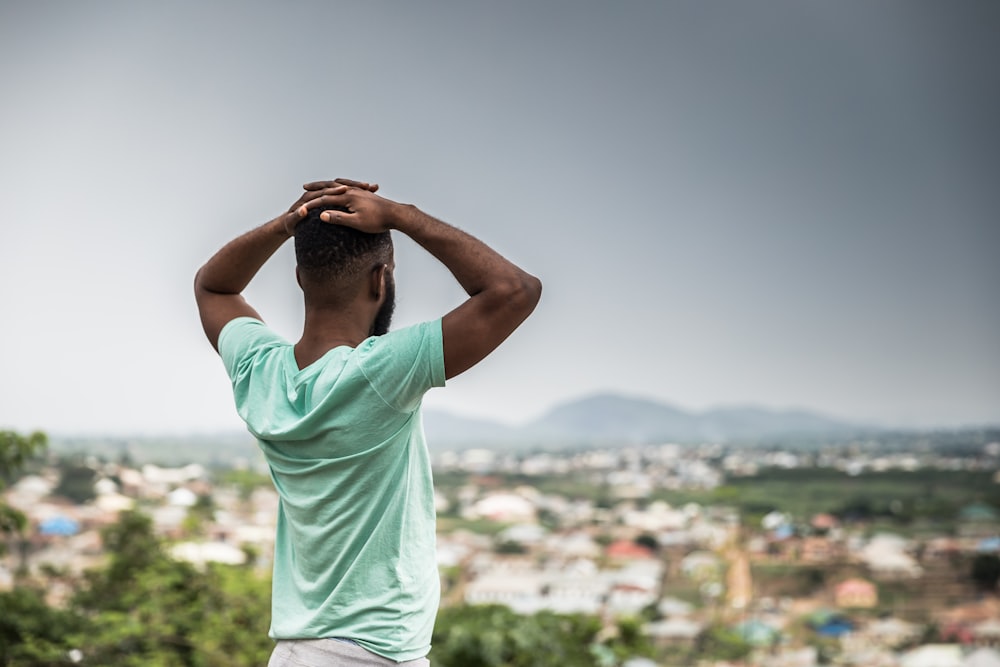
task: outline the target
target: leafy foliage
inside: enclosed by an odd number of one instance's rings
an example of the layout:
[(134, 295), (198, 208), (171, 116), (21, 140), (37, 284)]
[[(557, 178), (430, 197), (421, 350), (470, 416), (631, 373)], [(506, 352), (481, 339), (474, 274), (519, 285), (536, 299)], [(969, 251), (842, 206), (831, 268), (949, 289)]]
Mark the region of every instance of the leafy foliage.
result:
[(11, 591), (0, 593), (0, 665), (11, 666), (70, 664), (69, 653), (73, 648), (71, 637), (83, 628), (83, 619), (71, 612), (53, 609), (46, 604), (41, 592), (27, 587), (18, 587)]
[[(0, 492), (31, 459), (40, 455), (47, 448), (47, 436), (41, 432), (35, 432), (27, 436), (23, 436), (13, 431), (1, 430), (0, 435)], [(27, 524), (24, 514), (0, 500), (0, 539), (21, 533)], [(4, 552), (5, 545), (0, 541), (0, 555)]]
[(6, 482), (16, 473), (23, 468), (28, 461), (44, 452), (47, 446), (47, 437), (44, 433), (36, 431), (27, 436), (23, 436), (13, 431), (0, 430), (0, 480)]
[(86, 584), (74, 600), (74, 608), (90, 622), (90, 632), (78, 642), (87, 664), (129, 667), (147, 665), (199, 667), (256, 664), (266, 664), (272, 645), (267, 636), (269, 614), (269, 583), (246, 569), (218, 566), (200, 572), (190, 564), (170, 558), (153, 532), (149, 518), (137, 512), (124, 513), (119, 523), (104, 530), (104, 541), (112, 557), (106, 569), (88, 574)]
[(567, 665), (586, 667), (597, 664), (591, 648), (600, 629), (600, 623), (596, 618), (579, 615), (559, 615), (543, 612), (530, 616), (517, 615), (507, 607), (496, 605), (454, 607), (443, 609), (439, 612), (432, 642), (431, 663), (440, 667), (563, 667)]
[(636, 619), (622, 619), (611, 633), (604, 633), (599, 618), (579, 614), (563, 615), (545, 611), (530, 615), (520, 615), (501, 605), (461, 606), (445, 608), (439, 612), (432, 642), (431, 663), (437, 667), (560, 667), (568, 665), (576, 667), (600, 667), (616, 664), (631, 656), (651, 654), (652, 648), (641, 632), (641, 622)]
[(970, 576), (978, 588), (983, 591), (991, 592), (996, 591), (998, 583), (1000, 580), (1000, 558), (995, 554), (984, 553), (977, 555), (972, 561), (970, 569)]
[(244, 568), (219, 566), (200, 571), (187, 563), (171, 559), (153, 532), (151, 520), (139, 512), (129, 512), (102, 533), (110, 558), (105, 568), (87, 573), (81, 587), (66, 609), (55, 609), (47, 605), (41, 594), (24, 586), (0, 595), (0, 666), (76, 664), (112, 667), (221, 667), (266, 664), (273, 645), (267, 635), (270, 598), (269, 581)]
[(70, 463), (62, 467), (60, 480), (53, 492), (54, 495), (62, 496), (76, 504), (85, 504), (96, 497), (95, 484), (97, 477), (97, 472), (89, 466), (74, 463)]
[(738, 632), (719, 625), (711, 627), (699, 638), (698, 653), (704, 657), (719, 660), (735, 661), (743, 659), (752, 651), (752, 647)]

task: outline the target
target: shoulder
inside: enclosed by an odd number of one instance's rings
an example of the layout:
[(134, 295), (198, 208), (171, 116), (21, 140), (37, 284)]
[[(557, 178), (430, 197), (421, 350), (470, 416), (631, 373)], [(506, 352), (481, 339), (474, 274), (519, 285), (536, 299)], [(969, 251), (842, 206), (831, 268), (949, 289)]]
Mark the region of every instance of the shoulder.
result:
[(430, 388), (444, 386), (445, 380), (441, 319), (418, 324), (366, 339), (356, 350), (358, 365), (370, 384), (385, 402), (399, 410), (412, 411), (419, 403), (419, 398)]
[(261, 320), (251, 317), (238, 317), (231, 320), (221, 329), (219, 339), (220, 348), (226, 343), (231, 344), (241, 341), (267, 341), (284, 342), (282, 338), (272, 330)]
[(377, 354), (389, 352), (401, 352), (409, 349), (418, 350), (422, 348), (432, 349), (441, 346), (442, 337), (441, 320), (438, 319), (409, 326), (389, 332), (383, 335), (370, 337), (359, 345), (358, 350), (362, 355)]
[(262, 351), (289, 344), (283, 338), (272, 330), (260, 320), (252, 317), (238, 317), (227, 323), (220, 331), (218, 349), (228, 371), (232, 375), (237, 366), (243, 361), (253, 357)]

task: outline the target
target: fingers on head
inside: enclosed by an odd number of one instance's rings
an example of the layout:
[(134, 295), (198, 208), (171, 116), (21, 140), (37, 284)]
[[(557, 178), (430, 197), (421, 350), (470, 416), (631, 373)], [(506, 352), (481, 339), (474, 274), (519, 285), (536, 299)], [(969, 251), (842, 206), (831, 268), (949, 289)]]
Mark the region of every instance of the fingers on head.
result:
[(335, 189), (316, 194), (316, 196), (303, 203), (297, 210), (300, 217), (305, 217), (310, 210), (317, 209), (347, 208), (350, 204), (350, 200), (345, 189)]
[(378, 189), (378, 184), (371, 184), (367, 182), (352, 180), (354, 179), (338, 178), (334, 182), (341, 184), (373, 192)]
[(336, 186), (338, 183), (332, 180), (327, 180), (323, 181), (318, 181), (307, 183), (303, 185), (303, 189), (310, 191), (321, 190)]
[(344, 178), (337, 178), (333, 180), (311, 182), (304, 185), (303, 188), (308, 191), (317, 191), (326, 189), (340, 185), (350, 187), (366, 190), (370, 192), (375, 192), (379, 189), (379, 185), (371, 183)]

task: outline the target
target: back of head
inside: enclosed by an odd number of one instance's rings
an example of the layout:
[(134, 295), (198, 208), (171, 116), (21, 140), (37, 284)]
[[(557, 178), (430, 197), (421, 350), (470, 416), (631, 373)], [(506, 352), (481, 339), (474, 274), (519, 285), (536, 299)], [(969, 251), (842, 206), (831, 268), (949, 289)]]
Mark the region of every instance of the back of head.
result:
[(329, 292), (348, 286), (372, 269), (391, 260), (392, 244), (390, 233), (371, 234), (362, 232), (347, 226), (324, 222), (319, 217), (324, 209), (311, 209), (307, 216), (297, 223), (294, 240), (300, 283), (307, 294), (317, 291)]

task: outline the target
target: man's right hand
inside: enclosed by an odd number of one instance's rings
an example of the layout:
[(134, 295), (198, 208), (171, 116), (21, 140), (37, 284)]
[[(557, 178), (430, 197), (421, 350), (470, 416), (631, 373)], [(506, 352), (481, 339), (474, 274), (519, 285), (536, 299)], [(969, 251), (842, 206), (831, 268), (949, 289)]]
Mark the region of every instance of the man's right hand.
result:
[(379, 186), (345, 179), (337, 179), (333, 181), (322, 181), (306, 184), (305, 202), (298, 209), (299, 216), (303, 217), (313, 208), (332, 209), (323, 212), (320, 217), (324, 222), (348, 226), (366, 233), (381, 233), (393, 229), (398, 218), (407, 207), (403, 205), (375, 194)]
[(318, 207), (328, 207), (334, 205), (324, 198), (343, 194), (352, 188), (371, 193), (378, 191), (379, 185), (345, 178), (337, 178), (330, 181), (319, 181), (305, 184), (303, 193), (296, 202), (289, 207), (288, 211), (284, 216), (283, 225), (287, 233), (292, 236), (298, 221), (305, 217), (309, 210)]

